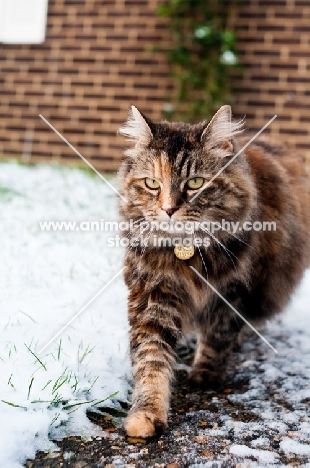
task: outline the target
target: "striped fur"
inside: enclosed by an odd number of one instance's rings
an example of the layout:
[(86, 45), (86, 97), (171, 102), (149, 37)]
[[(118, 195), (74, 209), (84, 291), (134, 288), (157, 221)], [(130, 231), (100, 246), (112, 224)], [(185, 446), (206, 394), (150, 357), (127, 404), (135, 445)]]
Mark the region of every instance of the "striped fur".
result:
[[(309, 263), (310, 253), (309, 237), (310, 217), (309, 213), (310, 187), (304, 161), (289, 149), (268, 138), (257, 140), (251, 145), (190, 203), (195, 192), (186, 188), (186, 180), (195, 177), (203, 177), (207, 182), (221, 169), (246, 141), (245, 137), (235, 139), (241, 128), (240, 123), (232, 124), (230, 106), (223, 106), (209, 123), (203, 122), (194, 125), (165, 122), (153, 123), (133, 107), (129, 121), (121, 131), (131, 140), (131, 147), (127, 151), (118, 175), (119, 189), (129, 203), (119, 200), (121, 219), (136, 221), (136, 232), (124, 233), (132, 240), (138, 236), (141, 221), (169, 221), (169, 216), (163, 208), (169, 206), (177, 208), (171, 219), (175, 221), (219, 221), (224, 218), (229, 221), (277, 221), (277, 231), (242, 231), (235, 234), (222, 230), (211, 236), (211, 247), (201, 246), (190, 260), (183, 261), (175, 257), (172, 247), (157, 247), (153, 245), (154, 233), (147, 228), (144, 234), (149, 240), (148, 246), (128, 247), (125, 258), (125, 281), (129, 289), (128, 312), (131, 329), (130, 342), (135, 384), (132, 407), (125, 424), (126, 432), (132, 436), (149, 437), (166, 427), (177, 340), (191, 327), (198, 333), (198, 348), (189, 378), (197, 385), (217, 386), (224, 373), (227, 359), (245, 324), (206, 285), (188, 266), (193, 265), (238, 310), (251, 322), (268, 318), (282, 310)], [(160, 190), (150, 190), (145, 183), (145, 177), (160, 181)], [(193, 236), (209, 235), (198, 228)], [(168, 238), (176, 234), (162, 232), (161, 236)]]

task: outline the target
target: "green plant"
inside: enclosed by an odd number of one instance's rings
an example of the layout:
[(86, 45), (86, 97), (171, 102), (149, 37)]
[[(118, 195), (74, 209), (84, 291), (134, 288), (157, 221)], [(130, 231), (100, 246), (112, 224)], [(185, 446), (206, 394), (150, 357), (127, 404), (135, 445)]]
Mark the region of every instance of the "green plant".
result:
[(176, 96), (171, 98), (171, 110), (168, 105), (164, 112), (166, 118), (190, 121), (209, 119), (220, 106), (231, 101), (230, 91), (231, 75), (232, 69), (238, 67), (238, 55), (235, 47), (236, 41), (236, 36), (234, 32), (228, 29), (228, 19), (233, 2), (226, 0), (169, 0), (158, 7), (158, 15), (170, 19), (168, 26), (171, 33), (171, 46), (164, 50), (168, 57), (172, 75), (178, 83)]

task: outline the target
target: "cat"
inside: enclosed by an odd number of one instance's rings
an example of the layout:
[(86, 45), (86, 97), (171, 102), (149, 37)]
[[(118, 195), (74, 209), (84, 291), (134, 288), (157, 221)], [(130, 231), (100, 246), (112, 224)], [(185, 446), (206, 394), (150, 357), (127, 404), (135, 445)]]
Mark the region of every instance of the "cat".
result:
[[(198, 386), (216, 387), (223, 377), (227, 360), (246, 323), (203, 281), (202, 276), (241, 314), (250, 322), (269, 318), (282, 310), (309, 264), (310, 254), (310, 185), (304, 160), (284, 145), (267, 138), (257, 139), (229, 163), (247, 141), (240, 138), (243, 122), (232, 122), (230, 105), (222, 106), (211, 120), (195, 124), (173, 123), (167, 121), (153, 122), (132, 105), (127, 123), (118, 131), (131, 141), (118, 172), (119, 191), (125, 200), (119, 199), (119, 211), (123, 222), (133, 220), (134, 229), (125, 232), (131, 243), (126, 250), (124, 277), (129, 290), (128, 313), (130, 328), (130, 343), (134, 382), (132, 407), (125, 421), (125, 430), (129, 436), (149, 438), (166, 428), (177, 343), (187, 329), (194, 328), (198, 334), (196, 355), (189, 376), (190, 381)], [(194, 245), (191, 258), (184, 260), (176, 256), (173, 245), (155, 246), (155, 231), (145, 223), (167, 222), (171, 230), (156, 231), (156, 235), (169, 239), (186, 235), (174, 232), (174, 223), (191, 221), (195, 225), (191, 238), (209, 236), (210, 246)], [(276, 223), (276, 229), (271, 231), (241, 229), (234, 233), (226, 228), (212, 233), (202, 222), (219, 222), (223, 219), (238, 223), (271, 221)], [(134, 241), (147, 237), (148, 243), (141, 246)]]

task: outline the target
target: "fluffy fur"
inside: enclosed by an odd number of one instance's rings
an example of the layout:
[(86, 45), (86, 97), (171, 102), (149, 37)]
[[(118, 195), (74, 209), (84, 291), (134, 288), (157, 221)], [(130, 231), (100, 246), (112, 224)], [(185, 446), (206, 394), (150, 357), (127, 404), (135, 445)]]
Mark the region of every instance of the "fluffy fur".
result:
[[(246, 142), (235, 138), (243, 126), (239, 123), (232, 123), (230, 106), (223, 106), (210, 122), (202, 122), (194, 125), (162, 121), (155, 124), (140, 113), (135, 107), (131, 108), (129, 119), (120, 132), (130, 139), (132, 146), (127, 150), (118, 175), (119, 189), (128, 202), (119, 201), (122, 220), (135, 220), (136, 231), (126, 233), (132, 241), (138, 236), (141, 221), (213, 221), (276, 221), (277, 231), (239, 231), (235, 235), (223, 229), (214, 234), (203, 231), (199, 224), (193, 236), (210, 235), (211, 246), (196, 248), (194, 256), (186, 262), (175, 257), (172, 247), (157, 247), (153, 245), (154, 232), (145, 227), (144, 236), (148, 236), (149, 245), (129, 247), (125, 259), (125, 280), (129, 290), (128, 311), (131, 328), (130, 341), (135, 386), (132, 407), (125, 424), (126, 432), (132, 436), (150, 437), (166, 426), (177, 341), (190, 326), (195, 328), (198, 335), (198, 346), (190, 376), (191, 381), (199, 385), (216, 386), (223, 375), (227, 359), (245, 323), (188, 267), (193, 266), (241, 313), (250, 321), (266, 319), (283, 310), (309, 262), (310, 188), (305, 162), (289, 149), (267, 138), (256, 140), (242, 153), (208, 186), (208, 182)], [(186, 182), (193, 177), (202, 177), (205, 181), (202, 192), (191, 202), (196, 191), (188, 189)], [(154, 191), (146, 186), (145, 177), (160, 181), (160, 188)], [(176, 236), (173, 232), (162, 232), (160, 236)], [(174, 208), (174, 213), (170, 218), (166, 208)]]

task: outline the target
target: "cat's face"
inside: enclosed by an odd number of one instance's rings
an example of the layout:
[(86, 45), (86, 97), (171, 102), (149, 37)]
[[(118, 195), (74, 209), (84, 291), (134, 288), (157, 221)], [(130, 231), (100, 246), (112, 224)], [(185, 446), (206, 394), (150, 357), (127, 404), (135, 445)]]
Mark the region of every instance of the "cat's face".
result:
[(240, 131), (241, 124), (231, 123), (231, 111), (229, 106), (223, 106), (213, 118), (210, 123), (204, 122), (195, 125), (164, 122), (154, 123), (145, 118), (135, 107), (131, 108), (130, 117), (125, 126), (120, 129), (120, 133), (130, 138), (135, 144), (134, 148), (126, 151), (126, 157), (122, 164), (119, 175), (120, 190), (129, 203), (121, 203), (121, 213), (127, 218), (137, 219), (143, 217), (146, 221), (187, 222), (217, 221), (224, 219), (233, 221), (243, 219), (246, 215), (251, 189), (249, 182), (248, 169), (242, 154), (216, 177), (214, 177), (229, 161), (238, 150), (234, 146), (233, 136)]

